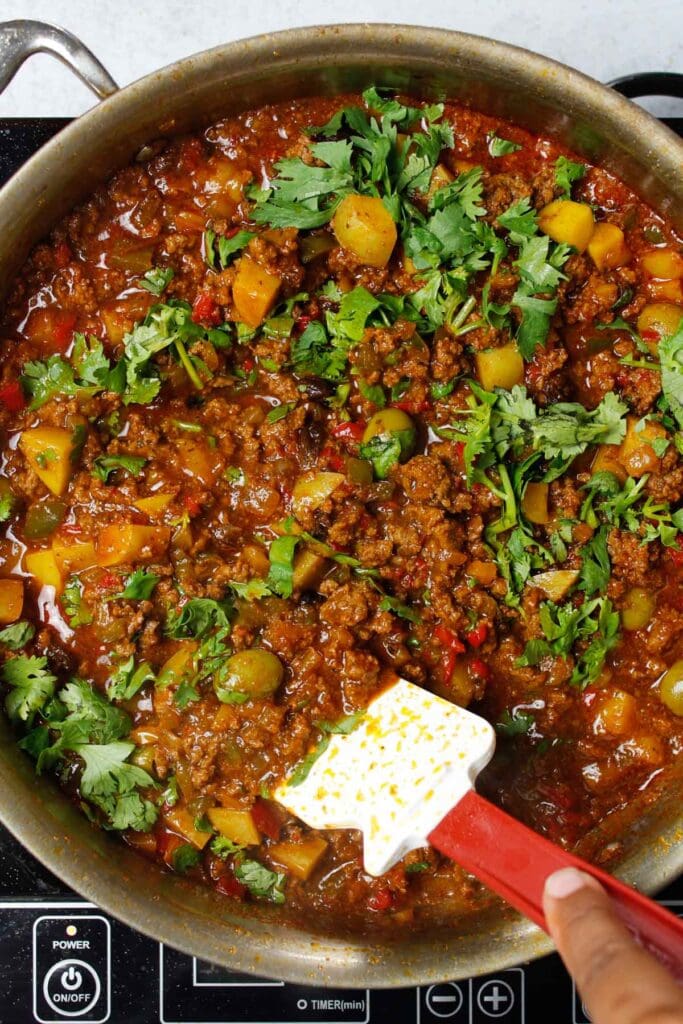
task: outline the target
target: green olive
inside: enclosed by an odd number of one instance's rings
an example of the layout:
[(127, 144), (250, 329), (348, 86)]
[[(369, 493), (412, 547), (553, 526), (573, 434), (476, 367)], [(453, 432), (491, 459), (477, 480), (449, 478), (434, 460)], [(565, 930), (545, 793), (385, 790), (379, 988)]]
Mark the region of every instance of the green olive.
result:
[(54, 532), (64, 519), (67, 507), (65, 503), (57, 498), (48, 497), (44, 501), (30, 505), (26, 513), (23, 535), (28, 539), (39, 539), (48, 536)]
[(660, 697), (665, 706), (675, 715), (683, 717), (683, 659), (679, 659), (669, 668), (660, 681), (659, 687), (660, 691)]
[(251, 648), (239, 652), (231, 656), (220, 671), (214, 677), (213, 685), (218, 699), (224, 703), (242, 703), (250, 699), (263, 699), (273, 695), (281, 684), (284, 674), (284, 668), (279, 658), (269, 651), (261, 648)]
[(394, 407), (390, 407), (379, 411), (372, 416), (367, 425), (362, 438), (363, 443), (368, 443), (374, 436), (389, 435), (405, 431), (415, 431), (415, 426), (410, 416), (402, 410)]
[(654, 613), (656, 606), (656, 594), (642, 587), (633, 587), (626, 593), (622, 610), (622, 625), (625, 630), (632, 631), (643, 629), (648, 625)]

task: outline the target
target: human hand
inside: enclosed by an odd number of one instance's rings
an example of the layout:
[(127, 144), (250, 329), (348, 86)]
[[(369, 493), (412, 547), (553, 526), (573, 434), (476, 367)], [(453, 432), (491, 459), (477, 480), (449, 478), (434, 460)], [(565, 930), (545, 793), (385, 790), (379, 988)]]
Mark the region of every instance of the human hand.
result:
[(573, 868), (567, 868), (554, 873), (546, 880), (543, 905), (550, 933), (567, 968), (574, 978), (586, 1008), (595, 1024), (683, 1024), (683, 989), (667, 971), (635, 941), (614, 910), (606, 892), (592, 876)]

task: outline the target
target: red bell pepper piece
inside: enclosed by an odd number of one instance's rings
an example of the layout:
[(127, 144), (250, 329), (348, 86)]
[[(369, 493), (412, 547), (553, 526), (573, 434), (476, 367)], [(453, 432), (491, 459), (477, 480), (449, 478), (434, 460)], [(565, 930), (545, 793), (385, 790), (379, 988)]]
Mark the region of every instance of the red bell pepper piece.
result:
[(434, 636), (444, 648), (442, 659), (442, 667), (444, 679), (449, 681), (454, 671), (458, 655), (465, 651), (465, 646), (454, 631), (440, 623), (434, 630)]
[(360, 443), (365, 431), (365, 424), (361, 421), (349, 421), (340, 423), (333, 427), (331, 432), (334, 437), (340, 440), (356, 443)]
[(484, 681), (490, 680), (492, 676), (492, 671), (486, 662), (481, 659), (474, 659), (470, 662), (469, 666), (471, 673), (476, 677)]
[(683, 534), (679, 534), (676, 539), (677, 547), (671, 547), (667, 548), (668, 557), (676, 568), (683, 568)]
[(238, 880), (230, 870), (218, 880), (215, 887), (217, 891), (224, 895), (241, 900), (245, 897), (247, 890), (245, 886), (241, 883)]
[(188, 494), (183, 497), (183, 505), (190, 517), (194, 518), (200, 515), (202, 511), (202, 505), (193, 495)]
[(477, 648), (481, 646), (486, 640), (488, 636), (488, 626), (484, 621), (478, 624), (465, 634), (465, 637), (470, 646)]
[(56, 320), (52, 334), (55, 350), (63, 354), (67, 351), (71, 343), (77, 319), (76, 313), (64, 313)]
[(0, 388), (0, 401), (10, 412), (17, 412), (22, 410), (26, 404), (26, 400), (21, 385), (19, 381), (13, 381), (1, 387)]
[(213, 297), (204, 292), (199, 292), (195, 298), (192, 309), (192, 320), (196, 323), (204, 323), (215, 326), (221, 322), (220, 312), (217, 304)]
[(367, 903), (368, 909), (375, 912), (384, 912), (390, 909), (394, 903), (394, 895), (391, 889), (383, 887), (369, 897)]
[(258, 796), (251, 811), (253, 821), (259, 831), (270, 839), (276, 841), (279, 839), (282, 826), (282, 820), (276, 808), (271, 802)]

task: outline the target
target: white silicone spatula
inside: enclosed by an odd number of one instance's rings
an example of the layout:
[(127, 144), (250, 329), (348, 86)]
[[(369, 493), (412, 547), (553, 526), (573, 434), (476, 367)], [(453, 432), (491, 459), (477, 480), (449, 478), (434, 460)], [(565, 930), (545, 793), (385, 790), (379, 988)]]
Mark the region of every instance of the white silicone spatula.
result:
[(546, 928), (541, 899), (545, 880), (554, 870), (574, 865), (598, 879), (612, 897), (622, 918), (644, 945), (674, 972), (683, 977), (683, 922), (652, 901), (601, 870), (549, 842), (477, 794), (473, 788), (477, 775), (493, 756), (496, 732), (485, 720), (400, 678), (371, 702), (355, 730), (346, 735), (335, 735), (303, 781), (297, 785), (282, 783), (273, 794), (275, 799), (307, 824), (317, 829), (352, 828), (363, 832), (364, 868), (371, 875), (382, 875), (410, 851), (430, 844), (463, 866), (541, 927)]

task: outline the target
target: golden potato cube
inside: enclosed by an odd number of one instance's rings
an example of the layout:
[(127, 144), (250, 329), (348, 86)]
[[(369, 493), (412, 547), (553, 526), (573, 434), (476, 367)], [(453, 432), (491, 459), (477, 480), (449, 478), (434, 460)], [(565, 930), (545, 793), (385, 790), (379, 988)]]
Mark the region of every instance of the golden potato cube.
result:
[(530, 583), (543, 591), (548, 599), (555, 602), (560, 601), (576, 582), (579, 576), (579, 570), (551, 570), (549, 571), (537, 574), (531, 577)]
[(451, 183), (454, 179), (453, 174), (442, 164), (437, 164), (432, 173), (428, 190), (426, 194), (426, 199), (431, 199), (435, 192)]
[(623, 232), (618, 226), (608, 222), (601, 222), (596, 225), (587, 247), (590, 256), (599, 271), (609, 270), (627, 264), (631, 258), (631, 253), (626, 245)]
[(658, 280), (652, 279), (648, 284), (648, 291), (652, 298), (659, 301), (675, 303), (679, 305), (683, 305), (683, 279), (665, 280)]
[[(654, 355), (657, 351), (658, 341), (663, 337), (675, 334), (683, 320), (683, 310), (679, 305), (665, 302), (654, 302), (644, 306), (637, 320), (637, 327), (638, 331)], [(656, 333), (656, 339), (649, 336)]]
[(270, 273), (248, 256), (244, 255), (236, 262), (237, 271), (233, 286), (233, 300), (237, 319), (253, 328), (259, 327), (271, 310), (274, 304), (281, 286), (281, 277)]
[(221, 807), (208, 810), (207, 815), (214, 828), (222, 835), (236, 843), (247, 846), (260, 844), (261, 837), (253, 819), (251, 811), (240, 808)]
[(594, 731), (599, 734), (622, 735), (631, 730), (634, 723), (637, 709), (637, 701), (632, 695), (624, 691), (618, 690), (611, 695), (601, 700), (597, 709), (597, 714), (594, 720)]
[(394, 220), (380, 198), (353, 194), (345, 197), (339, 205), (332, 220), (332, 226), (334, 234), (342, 248), (350, 252), (362, 263), (379, 268), (385, 267), (389, 261), (397, 240), (397, 229)]
[(293, 586), (295, 590), (313, 590), (317, 588), (325, 571), (327, 563), (325, 558), (308, 547), (303, 547), (296, 553), (293, 564)]
[(142, 561), (154, 560), (164, 553), (170, 540), (170, 529), (157, 526), (145, 526), (125, 523), (106, 526), (98, 536), (96, 546), (99, 566), (112, 566)]
[(621, 450), (619, 445), (599, 445), (592, 463), (590, 471), (592, 475), (602, 472), (611, 472), (623, 485), (628, 475), (624, 467), (619, 460)]
[(134, 502), (135, 507), (152, 518), (162, 513), (168, 506), (173, 499), (172, 494), (159, 493), (145, 498), (139, 499)]
[(297, 842), (281, 842), (271, 846), (269, 852), (274, 861), (283, 867), (295, 877), (303, 881), (307, 880), (327, 849), (328, 845), (326, 841), (320, 838), (311, 837)]
[(310, 472), (303, 475), (296, 480), (293, 490), (293, 507), (294, 515), (298, 516), (303, 512), (318, 509), (345, 480), (344, 474), (333, 472), (322, 471), (320, 472)]
[(53, 586), (56, 591), (60, 591), (62, 586), (62, 577), (53, 552), (49, 550), (38, 550), (25, 555), (25, 569), (41, 586)]
[(56, 563), (63, 576), (89, 568), (98, 564), (97, 555), (94, 543), (90, 540), (69, 541), (62, 537), (58, 537), (53, 541), (52, 548)]
[(641, 259), (641, 264), (646, 273), (653, 278), (664, 281), (680, 280), (683, 276), (683, 256), (678, 252), (672, 249), (658, 249), (645, 253)]
[(638, 478), (647, 473), (658, 472), (660, 465), (660, 458), (656, 453), (650, 442), (667, 437), (666, 429), (659, 423), (652, 421), (645, 421), (638, 430), (637, 426), (643, 422), (634, 417), (628, 417), (626, 435), (619, 449), (619, 461), (624, 467), (629, 476)]
[(525, 516), (530, 522), (541, 525), (547, 524), (550, 520), (548, 505), (548, 499), (549, 485), (546, 483), (535, 483), (533, 482), (528, 484), (525, 490), (521, 505)]
[(481, 351), (475, 354), (475, 363), (477, 376), (483, 388), (489, 391), (496, 387), (507, 389), (511, 389), (514, 385), (522, 383), (524, 378), (524, 362), (515, 343), (510, 343), (499, 348)]
[(23, 609), (24, 591), (22, 581), (13, 579), (2, 579), (0, 582), (0, 624), (6, 625), (17, 621), (20, 617)]
[(595, 224), (591, 207), (586, 204), (564, 199), (558, 199), (545, 206), (538, 215), (538, 222), (540, 230), (559, 243), (565, 243), (572, 246), (577, 252), (581, 253), (585, 251), (594, 232)]
[(29, 429), (22, 433), (19, 442), (19, 446), (31, 468), (52, 493), (59, 496), (66, 490), (74, 468), (71, 459), (74, 448), (73, 432), (62, 428), (45, 426)]
[(185, 809), (181, 807), (174, 807), (164, 813), (165, 821), (168, 826), (197, 848), (202, 849), (211, 838), (211, 832), (205, 832), (195, 828), (195, 818)]

